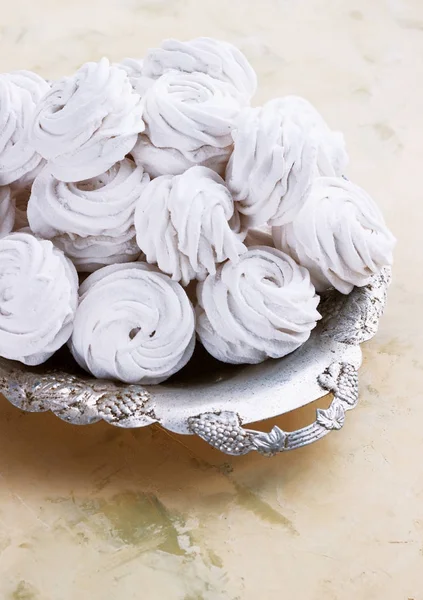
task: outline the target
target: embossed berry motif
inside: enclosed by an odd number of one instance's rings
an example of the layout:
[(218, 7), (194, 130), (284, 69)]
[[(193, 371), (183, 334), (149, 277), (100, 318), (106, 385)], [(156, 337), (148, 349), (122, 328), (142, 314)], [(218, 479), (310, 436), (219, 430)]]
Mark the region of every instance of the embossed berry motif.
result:
[(102, 395), (97, 402), (97, 408), (99, 416), (108, 423), (118, 425), (122, 427), (128, 426), (131, 427), (133, 422), (138, 421), (141, 425), (146, 421), (155, 422), (154, 411), (152, 407), (148, 408), (147, 405), (150, 399), (150, 394), (145, 390), (132, 390), (130, 388), (126, 390), (118, 391), (113, 395), (109, 394)]
[(197, 417), (192, 417), (188, 420), (191, 431), (206, 441), (212, 446), (227, 454), (234, 455), (242, 455), (247, 453), (253, 449), (252, 440), (254, 434), (249, 432), (241, 427), (239, 416), (232, 412), (224, 411), (219, 413), (205, 413)]
[(17, 362), (13, 370), (8, 371), (9, 377), (2, 376), (7, 362), (0, 358), (0, 391), (7, 397), (10, 402), (22, 410), (33, 412), (42, 412), (50, 410), (63, 420), (75, 424), (91, 424), (101, 420), (120, 427), (139, 427), (151, 424), (157, 420), (154, 413), (154, 405), (151, 399), (151, 394), (144, 388), (138, 385), (129, 386), (87, 377), (82, 377), (58, 371), (51, 371), (41, 375), (36, 372), (25, 371)]

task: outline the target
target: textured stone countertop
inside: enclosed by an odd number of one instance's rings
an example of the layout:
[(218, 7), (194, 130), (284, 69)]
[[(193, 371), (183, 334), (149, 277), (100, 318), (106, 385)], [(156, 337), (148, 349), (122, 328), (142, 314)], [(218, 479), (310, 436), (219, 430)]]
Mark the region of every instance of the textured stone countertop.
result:
[[(287, 93), (304, 95), (317, 105), (332, 126), (344, 130), (351, 158), (349, 177), (369, 190), (381, 205), (399, 241), (389, 305), (377, 337), (364, 347), (364, 365), (360, 372), (361, 394), (359, 407), (349, 415), (345, 427), (314, 446), (268, 459), (253, 454), (231, 460), (196, 439), (169, 434), (155, 426), (143, 430), (123, 431), (104, 424), (83, 427), (69, 426), (50, 414), (23, 414), (0, 398), (0, 596), (2, 600), (240, 600), (289, 598), (295, 600), (423, 600), (423, 328), (420, 314), (423, 306), (423, 195), (420, 178), (423, 167), (423, 4), (421, 0), (231, 0), (13, 0), (1, 0), (0, 39), (0, 70), (30, 68), (52, 78), (71, 72), (82, 62), (107, 55), (114, 60), (127, 56), (141, 56), (164, 37), (214, 36), (234, 42), (246, 53), (259, 74), (260, 87), (256, 103)], [(275, 421), (286, 430), (312, 421), (315, 405)]]

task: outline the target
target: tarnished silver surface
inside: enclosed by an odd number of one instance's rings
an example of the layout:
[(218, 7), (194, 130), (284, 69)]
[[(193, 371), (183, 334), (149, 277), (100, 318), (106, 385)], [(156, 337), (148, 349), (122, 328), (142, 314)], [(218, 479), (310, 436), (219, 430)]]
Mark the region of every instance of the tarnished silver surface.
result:
[[(218, 363), (199, 350), (191, 365), (180, 374), (164, 384), (145, 387), (119, 384), (92, 378), (80, 371), (64, 352), (40, 367), (32, 368), (0, 358), (0, 392), (16, 406), (27, 411), (40, 412), (49, 410), (66, 421), (76, 424), (90, 424), (102, 419), (113, 425), (127, 428), (140, 427), (159, 421), (166, 429), (185, 434), (195, 433), (227, 454), (243, 454), (255, 450), (266, 455), (303, 446), (319, 439), (332, 430), (342, 428), (346, 411), (354, 407), (357, 401), (357, 370), (361, 363), (360, 343), (369, 339), (376, 333), (379, 319), (383, 311), (391, 271), (385, 270), (365, 288), (357, 288), (347, 297), (332, 291), (323, 298), (320, 308), (324, 318), (307, 343), (294, 353), (279, 360), (269, 360), (259, 365), (229, 366)], [(333, 402), (327, 410), (319, 410), (314, 424), (295, 432), (284, 432), (275, 426), (269, 434), (245, 429), (241, 425), (274, 417), (314, 401), (330, 391), (334, 393)]]

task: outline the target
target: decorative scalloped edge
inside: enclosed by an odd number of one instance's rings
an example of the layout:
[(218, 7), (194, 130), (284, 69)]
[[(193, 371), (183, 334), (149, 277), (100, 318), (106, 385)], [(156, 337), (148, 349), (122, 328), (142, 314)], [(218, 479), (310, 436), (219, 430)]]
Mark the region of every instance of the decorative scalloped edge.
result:
[(43, 412), (49, 410), (65, 421), (74, 424), (90, 424), (103, 420), (110, 424), (126, 428), (131, 428), (147, 426), (157, 421), (150, 392), (140, 386), (118, 384), (114, 382), (74, 376), (58, 371), (51, 371), (41, 374), (26, 372), (17, 365), (14, 370), (4, 371), (3, 362), (11, 363), (0, 358), (0, 390), (11, 403), (22, 410), (33, 412)]

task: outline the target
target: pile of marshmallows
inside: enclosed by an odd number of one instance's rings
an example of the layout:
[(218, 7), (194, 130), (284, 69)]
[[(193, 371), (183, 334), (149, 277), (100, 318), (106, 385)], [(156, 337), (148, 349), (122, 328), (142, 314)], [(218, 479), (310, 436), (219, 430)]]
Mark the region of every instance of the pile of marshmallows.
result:
[(227, 363), (255, 363), (289, 354), (306, 341), (319, 318), (317, 293), (332, 287), (347, 295), (354, 286), (363, 286), (386, 265), (391, 265), (394, 240), (373, 200), (364, 191), (343, 177), (347, 159), (342, 135), (331, 130), (310, 103), (298, 97), (277, 98), (256, 109), (249, 106), (257, 84), (255, 72), (241, 52), (232, 45), (204, 37), (187, 42), (168, 40), (141, 60), (128, 59), (112, 66), (107, 59), (85, 64), (75, 74), (52, 83), (29, 71), (0, 74), (0, 356), (38, 366), (66, 343), (80, 366), (97, 377), (146, 384), (160, 383), (186, 365), (194, 350), (196, 335), (210, 354)]

